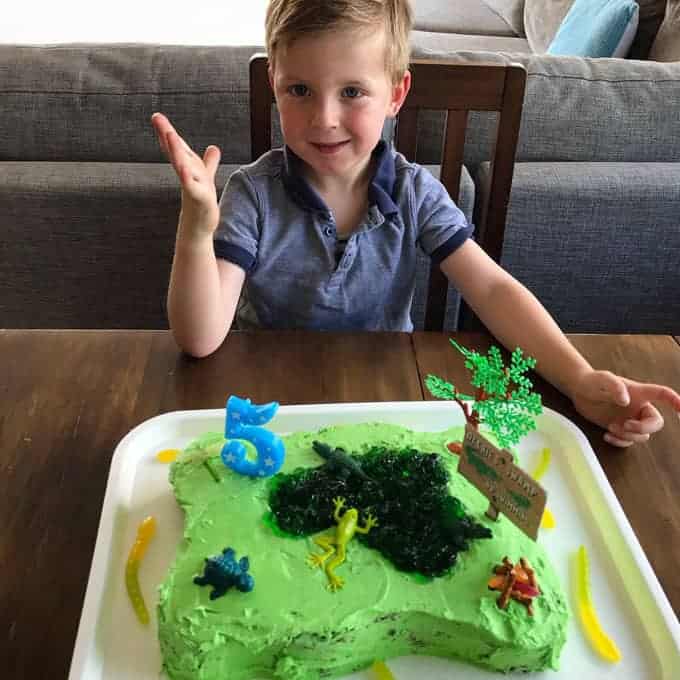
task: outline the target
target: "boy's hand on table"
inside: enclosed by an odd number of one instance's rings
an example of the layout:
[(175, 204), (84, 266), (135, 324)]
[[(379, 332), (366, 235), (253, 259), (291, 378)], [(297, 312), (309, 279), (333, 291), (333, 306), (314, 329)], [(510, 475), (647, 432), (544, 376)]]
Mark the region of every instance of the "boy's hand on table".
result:
[(156, 132), (161, 149), (171, 162), (181, 183), (182, 195), (182, 213), (180, 221), (190, 237), (201, 237), (212, 236), (219, 222), (219, 211), (215, 183), (215, 176), (220, 160), (221, 153), (219, 148), (211, 145), (207, 147), (202, 158), (192, 150), (189, 146), (179, 135), (166, 116), (160, 113), (154, 113), (151, 118), (151, 122)]
[(572, 400), (577, 411), (586, 418), (607, 430), (604, 436), (605, 441), (615, 446), (627, 447), (637, 442), (646, 442), (652, 434), (660, 430), (664, 424), (664, 419), (652, 402), (665, 402), (680, 413), (680, 395), (670, 388), (662, 385), (636, 382), (607, 371), (592, 370), (580, 377), (572, 393)]

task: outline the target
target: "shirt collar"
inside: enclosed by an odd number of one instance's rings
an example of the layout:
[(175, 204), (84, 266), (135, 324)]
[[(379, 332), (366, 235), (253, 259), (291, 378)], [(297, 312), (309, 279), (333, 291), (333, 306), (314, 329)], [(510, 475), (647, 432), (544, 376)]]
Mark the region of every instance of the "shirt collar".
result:
[[(398, 209), (392, 197), (396, 180), (395, 155), (386, 141), (381, 139), (371, 154), (376, 161), (374, 175), (368, 187), (368, 197), (369, 209), (374, 205), (384, 216), (397, 213)], [(305, 178), (302, 171), (302, 160), (286, 145), (284, 149), (283, 180), (286, 189), (294, 200), (306, 208), (327, 213), (328, 208), (322, 199)]]

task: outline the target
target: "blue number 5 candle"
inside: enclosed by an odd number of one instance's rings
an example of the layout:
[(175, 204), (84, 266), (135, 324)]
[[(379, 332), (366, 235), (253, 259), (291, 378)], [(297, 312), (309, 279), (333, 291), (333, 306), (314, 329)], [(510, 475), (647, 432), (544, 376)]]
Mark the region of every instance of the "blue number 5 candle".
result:
[[(282, 466), (285, 454), (285, 448), (282, 440), (272, 432), (259, 426), (272, 420), (279, 406), (277, 401), (262, 405), (253, 405), (250, 399), (244, 399), (231, 395), (226, 403), (226, 415), (225, 438), (229, 440), (224, 445), (221, 452), (221, 458), (225, 465), (239, 474), (263, 477), (275, 474)], [(246, 448), (239, 439), (251, 442), (256, 447), (257, 457), (254, 461), (247, 459)]]

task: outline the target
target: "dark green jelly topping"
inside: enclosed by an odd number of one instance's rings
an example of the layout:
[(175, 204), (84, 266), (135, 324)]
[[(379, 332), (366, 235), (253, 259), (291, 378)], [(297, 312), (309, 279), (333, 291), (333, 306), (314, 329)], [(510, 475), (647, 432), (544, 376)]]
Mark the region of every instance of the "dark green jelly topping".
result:
[(406, 572), (416, 572), (428, 577), (442, 576), (455, 564), (458, 552), (468, 550), (470, 539), (491, 537), (491, 531), (473, 520), (466, 512), (463, 504), (448, 492), (448, 472), (437, 454), (420, 452), (414, 449), (392, 450), (382, 447), (374, 447), (363, 455), (351, 455), (364, 475), (358, 473), (348, 474), (333, 465), (325, 464), (315, 468), (299, 469), (289, 474), (279, 473), (269, 480), (269, 500), (271, 511), (264, 520), (278, 535), (303, 537), (335, 527), (333, 498), (342, 497), (346, 500), (345, 508), (357, 508), (360, 513), (359, 521), (363, 522), (368, 511), (378, 518), (378, 525), (365, 535), (355, 534), (358, 540), (379, 551), (399, 569)]

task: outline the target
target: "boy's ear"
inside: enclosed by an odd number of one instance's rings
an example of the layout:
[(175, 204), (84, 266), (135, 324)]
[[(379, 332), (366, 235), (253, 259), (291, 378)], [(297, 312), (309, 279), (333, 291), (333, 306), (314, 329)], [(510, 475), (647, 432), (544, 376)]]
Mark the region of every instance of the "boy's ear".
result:
[(392, 90), (392, 99), (390, 104), (389, 117), (395, 117), (399, 111), (410, 89), (411, 81), (411, 76), (410, 71), (406, 70), (400, 81), (393, 85)]
[(275, 93), (274, 78), (273, 70), (272, 69), (271, 62), (270, 62), (267, 70), (269, 83), (273, 93)]

